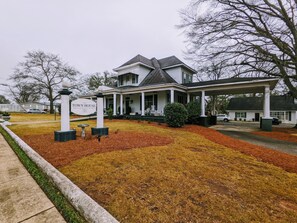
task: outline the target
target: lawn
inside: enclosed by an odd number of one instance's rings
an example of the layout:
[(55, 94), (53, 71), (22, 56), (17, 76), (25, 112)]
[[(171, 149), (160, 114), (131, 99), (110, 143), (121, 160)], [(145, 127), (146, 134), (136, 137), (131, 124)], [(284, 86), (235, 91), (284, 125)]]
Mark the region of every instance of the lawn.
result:
[[(59, 123), (26, 124), (9, 126), (12, 130), (26, 141), (37, 151), (101, 205), (105, 208), (121, 222), (294, 222), (297, 218), (297, 174), (287, 172), (283, 169), (274, 165), (263, 162), (245, 151), (247, 145), (231, 140), (228, 144), (228, 138), (222, 138), (220, 134), (213, 130), (197, 126), (189, 126), (179, 129), (168, 128), (164, 125), (153, 125), (145, 122), (106, 120), (106, 124), (110, 129), (110, 135), (99, 142), (89, 135), (86, 140), (80, 139), (63, 143), (53, 141), (53, 131), (59, 129)], [(71, 128), (75, 128), (81, 122), (71, 123)], [(90, 125), (95, 126), (95, 121), (87, 121)], [(250, 146), (247, 151), (253, 150)]]
[(28, 122), (45, 121), (51, 121), (60, 120), (60, 115), (58, 114), (57, 113), (55, 118), (55, 114), (36, 114), (28, 113), (30, 114), (22, 113), (11, 113), (11, 117), (10, 122)]

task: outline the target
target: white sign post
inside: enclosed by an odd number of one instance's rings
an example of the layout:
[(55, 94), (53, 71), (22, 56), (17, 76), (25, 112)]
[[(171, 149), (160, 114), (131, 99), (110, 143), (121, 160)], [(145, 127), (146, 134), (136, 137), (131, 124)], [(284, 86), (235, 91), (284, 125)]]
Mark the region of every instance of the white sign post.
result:
[(59, 91), (59, 92), (61, 96), (61, 131), (55, 131), (54, 134), (55, 141), (66, 142), (64, 141), (75, 140), (76, 138), (76, 131), (74, 130), (70, 130), (70, 125), (69, 120), (70, 122), (69, 105), (69, 95), (73, 92), (69, 91), (66, 87), (63, 90)]
[(104, 135), (108, 135), (108, 128), (106, 127), (104, 127), (104, 109), (103, 98), (103, 94), (101, 93), (99, 93), (96, 95), (97, 99), (97, 119), (96, 128), (91, 128), (92, 134), (92, 135), (96, 135), (100, 136)]

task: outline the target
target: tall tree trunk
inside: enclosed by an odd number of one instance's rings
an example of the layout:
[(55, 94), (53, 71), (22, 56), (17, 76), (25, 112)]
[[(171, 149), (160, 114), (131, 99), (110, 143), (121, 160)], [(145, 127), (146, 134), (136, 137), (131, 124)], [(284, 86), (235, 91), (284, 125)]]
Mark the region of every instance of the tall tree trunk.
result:
[(49, 89), (49, 99), (48, 97), (50, 104), (50, 114), (54, 114), (54, 101), (53, 96), (52, 89)]

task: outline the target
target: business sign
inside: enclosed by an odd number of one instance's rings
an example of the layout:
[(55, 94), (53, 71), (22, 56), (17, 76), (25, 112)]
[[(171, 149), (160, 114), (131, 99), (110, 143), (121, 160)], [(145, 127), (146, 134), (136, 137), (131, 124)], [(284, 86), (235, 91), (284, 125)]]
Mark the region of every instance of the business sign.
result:
[(78, 115), (88, 115), (92, 114), (96, 112), (96, 103), (94, 101), (86, 99), (78, 99), (71, 102), (71, 112), (72, 112)]

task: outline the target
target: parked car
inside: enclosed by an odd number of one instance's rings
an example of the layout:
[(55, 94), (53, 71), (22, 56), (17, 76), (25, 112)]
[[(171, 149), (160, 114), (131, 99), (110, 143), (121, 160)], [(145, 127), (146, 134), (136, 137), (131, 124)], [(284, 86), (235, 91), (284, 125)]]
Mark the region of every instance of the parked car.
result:
[(32, 113), (45, 114), (46, 112), (39, 109), (29, 108), (31, 109), (28, 109), (27, 113)]
[(228, 122), (230, 119), (230, 117), (226, 114), (217, 114), (217, 121), (221, 121)]
[(278, 118), (274, 117), (273, 116), (272, 123), (274, 125), (278, 125), (282, 123)]

